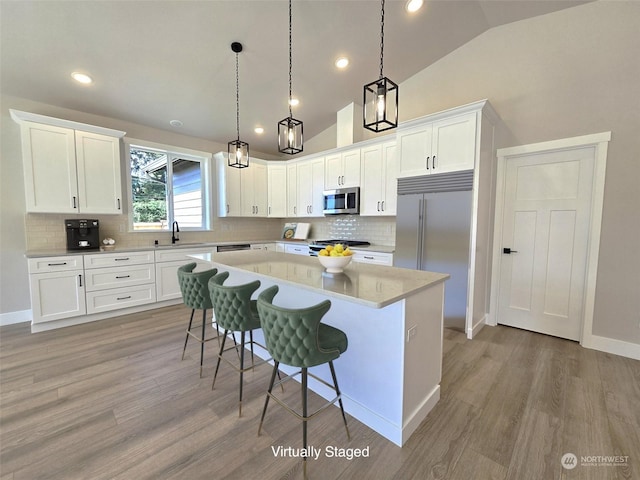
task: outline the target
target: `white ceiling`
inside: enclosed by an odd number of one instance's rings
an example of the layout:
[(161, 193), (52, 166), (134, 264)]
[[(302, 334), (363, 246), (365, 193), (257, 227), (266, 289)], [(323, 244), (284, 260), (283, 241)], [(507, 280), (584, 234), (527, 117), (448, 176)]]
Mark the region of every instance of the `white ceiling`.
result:
[[(223, 143), (236, 139), (235, 82), (235, 55), (229, 47), (234, 40), (242, 43), (245, 49), (240, 55), (240, 136), (254, 152), (277, 154), (277, 122), (288, 115), (288, 3), (284, 0), (164, 1), (0, 1), (1, 88), (3, 93), (75, 110), (119, 119)], [(293, 94), (302, 101), (292, 114), (303, 122), (307, 140), (336, 122), (336, 112), (350, 102), (362, 103), (362, 85), (378, 78), (380, 45), (380, 3), (376, 0), (293, 0)], [(404, 10), (405, 0), (386, 0), (384, 74), (398, 84), (492, 27), (582, 4), (586, 0), (429, 0), (417, 14), (410, 15)], [(89, 72), (96, 82), (86, 88), (70, 80), (71, 71)], [(347, 55), (351, 61), (347, 71), (338, 71), (333, 64), (338, 55)], [(171, 119), (181, 120), (184, 125), (178, 129), (168, 125)], [(252, 131), (258, 124), (266, 129), (261, 137)]]

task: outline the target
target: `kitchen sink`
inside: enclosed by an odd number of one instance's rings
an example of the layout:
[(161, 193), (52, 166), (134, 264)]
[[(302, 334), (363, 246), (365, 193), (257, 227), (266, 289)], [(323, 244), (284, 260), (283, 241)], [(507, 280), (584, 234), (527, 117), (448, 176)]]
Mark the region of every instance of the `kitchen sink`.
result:
[(177, 242), (174, 244), (159, 244), (155, 246), (158, 248), (172, 248), (202, 246), (206, 246), (211, 245), (210, 243), (206, 242)]

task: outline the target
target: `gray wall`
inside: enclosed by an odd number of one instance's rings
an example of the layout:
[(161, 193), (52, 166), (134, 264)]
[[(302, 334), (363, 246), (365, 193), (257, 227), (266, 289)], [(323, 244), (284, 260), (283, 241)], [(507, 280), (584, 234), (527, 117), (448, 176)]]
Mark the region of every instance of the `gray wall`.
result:
[(593, 334), (640, 344), (640, 62), (637, 47), (640, 43), (640, 2), (596, 2), (489, 30), (402, 84), (400, 91), (402, 120), (488, 97), (514, 138), (506, 146), (520, 145), (612, 130), (612, 140), (609, 145), (599, 263), (593, 329)]

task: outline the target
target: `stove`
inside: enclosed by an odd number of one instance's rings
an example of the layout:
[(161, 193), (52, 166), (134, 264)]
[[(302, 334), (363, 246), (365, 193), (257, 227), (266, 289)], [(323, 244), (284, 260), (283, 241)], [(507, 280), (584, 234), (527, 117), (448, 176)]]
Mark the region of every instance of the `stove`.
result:
[(339, 243), (346, 247), (357, 247), (370, 246), (370, 243), (366, 241), (351, 240), (339, 239), (330, 239), (326, 240), (317, 240), (309, 244), (309, 256), (317, 256), (319, 251), (323, 248), (328, 245), (334, 245)]

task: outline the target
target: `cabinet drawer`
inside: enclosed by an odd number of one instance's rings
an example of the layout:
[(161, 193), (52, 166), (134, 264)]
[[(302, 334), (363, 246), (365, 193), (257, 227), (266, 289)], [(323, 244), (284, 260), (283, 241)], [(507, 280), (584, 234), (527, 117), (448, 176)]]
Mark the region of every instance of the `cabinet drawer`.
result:
[(353, 258), (354, 262), (366, 263), (380, 265), (393, 266), (393, 254), (389, 253), (374, 252), (370, 252), (354, 251)]
[(86, 270), (85, 276), (86, 280), (86, 291), (93, 291), (149, 283), (155, 283), (155, 270), (154, 265), (150, 264), (139, 265), (120, 267), (110, 267), (91, 269)]
[(154, 251), (142, 251), (140, 252), (127, 252), (103, 254), (92, 254), (84, 255), (84, 265), (85, 269), (100, 268), (105, 267), (142, 264), (154, 262)]
[(188, 256), (192, 254), (205, 253), (212, 253), (215, 249), (214, 245), (206, 247), (191, 249), (175, 249), (159, 250), (155, 251), (155, 262), (163, 262), (180, 261), (185, 260), (185, 263), (196, 261)]
[(154, 303), (156, 300), (154, 283), (136, 286), (96, 291), (86, 293), (87, 314), (92, 314), (145, 304)]
[(28, 261), (29, 274), (37, 273), (41, 273), (61, 271), (75, 270), (83, 268), (83, 260), (82, 255), (78, 255), (74, 256), (64, 256), (52, 257), (30, 258)]
[(285, 253), (291, 254), (304, 255), (309, 256), (309, 247), (306, 245), (289, 245), (285, 244)]

